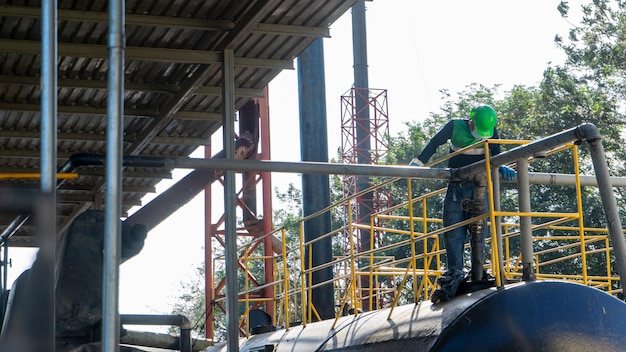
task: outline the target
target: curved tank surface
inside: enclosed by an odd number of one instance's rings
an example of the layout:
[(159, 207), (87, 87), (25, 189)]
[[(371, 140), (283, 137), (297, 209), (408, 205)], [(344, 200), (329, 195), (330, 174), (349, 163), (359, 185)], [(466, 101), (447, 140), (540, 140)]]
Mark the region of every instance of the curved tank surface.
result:
[[(623, 351), (626, 344), (626, 303), (600, 290), (575, 283), (562, 281), (538, 281), (508, 285), (501, 289), (491, 288), (459, 296), (450, 301), (437, 304), (426, 302), (396, 307), (391, 314), (389, 308), (340, 318), (332, 330), (334, 320), (330, 320), (257, 335), (240, 341), (240, 351), (402, 351), (430, 351), (434, 352), (469, 351), (557, 352), (568, 351)], [(224, 343), (207, 348), (206, 352), (225, 352), (227, 348)]]

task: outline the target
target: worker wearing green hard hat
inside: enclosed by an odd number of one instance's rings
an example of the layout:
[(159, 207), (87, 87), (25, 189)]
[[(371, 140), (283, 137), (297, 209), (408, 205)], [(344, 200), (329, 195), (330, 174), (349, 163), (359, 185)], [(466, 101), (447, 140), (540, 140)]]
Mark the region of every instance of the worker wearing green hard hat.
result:
[[(433, 137), (422, 151), (419, 156), (411, 161), (410, 166), (422, 166), (428, 162), (440, 146), (449, 142), (449, 153), (456, 153), (448, 161), (448, 167), (453, 168), (459, 168), (485, 159), (485, 144), (479, 142), (485, 139), (499, 139), (497, 128), (497, 115), (494, 109), (489, 105), (481, 104), (473, 107), (470, 112), (468, 118), (451, 120)], [(464, 246), (469, 234), (470, 225), (456, 227), (445, 232), (443, 238), (446, 251), (446, 271), (437, 281), (442, 288), (435, 291), (431, 300), (435, 301), (448, 299), (454, 295), (460, 282), (465, 278)], [(467, 208), (466, 201), (474, 199), (475, 183), (469, 180), (449, 180), (443, 206), (443, 223), (445, 227), (451, 227), (455, 224), (466, 221), (475, 215)], [(516, 171), (505, 165), (501, 165), (498, 170), (504, 180), (511, 180), (516, 177)], [(489, 149), (489, 155), (493, 156), (501, 153), (501, 145), (494, 142), (487, 144)], [(480, 244), (472, 242), (472, 247), (484, 249), (485, 235), (487, 227), (483, 226), (480, 232)], [(489, 204), (486, 195), (483, 204)], [(484, 262), (484, 250), (481, 254)], [(487, 278), (485, 272), (483, 280)]]
[[(469, 118), (461, 119), (454, 119), (450, 121), (433, 137), (422, 151), (419, 156), (411, 161), (411, 166), (423, 166), (434, 154), (439, 146), (444, 144), (449, 141), (450, 153), (463, 150), (461, 153), (450, 158), (447, 165), (452, 168), (459, 168), (484, 159), (485, 153), (484, 144), (480, 144), (468, 149), (463, 149), (486, 139), (499, 139), (498, 132), (496, 127), (497, 121), (497, 115), (494, 109), (490, 105), (481, 104), (473, 107), (469, 114)], [(493, 156), (498, 154), (502, 151), (500, 145), (492, 142), (489, 146), (489, 155)], [(510, 179), (515, 176), (503, 168), (500, 170), (503, 174), (503, 178)]]
[(478, 139), (492, 138), (497, 121), (497, 116), (495, 110), (491, 106), (487, 105), (479, 105), (472, 108), (469, 116), (470, 118), (472, 135)]

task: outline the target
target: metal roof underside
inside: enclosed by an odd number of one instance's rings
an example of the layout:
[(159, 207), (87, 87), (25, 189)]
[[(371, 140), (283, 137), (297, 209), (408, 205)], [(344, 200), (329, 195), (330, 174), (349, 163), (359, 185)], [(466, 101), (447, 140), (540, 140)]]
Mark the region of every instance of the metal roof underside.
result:
[[(126, 17), (124, 155), (159, 156), (187, 156), (200, 146), (209, 144), (211, 135), (222, 126), (222, 51), (230, 47), (235, 51), (235, 110), (252, 98), (263, 96), (263, 88), (284, 69), (293, 69), (295, 58), (316, 38), (329, 36), (329, 26), (350, 8), (357, 0), (183, 0), (179, 1), (125, 0)], [(58, 0), (58, 166), (64, 165), (72, 155), (80, 153), (104, 154), (106, 141), (107, 81), (108, 1), (76, 1)], [(40, 161), (41, 1), (22, 1), (0, 0), (0, 173), (39, 173)], [(102, 209), (105, 179), (104, 166), (89, 166), (76, 169), (79, 177), (62, 182), (57, 191), (57, 226), (63, 231), (78, 214), (88, 209)], [(123, 171), (123, 211), (127, 212), (132, 206), (141, 205), (142, 196), (154, 191), (158, 182), (171, 176), (172, 169), (125, 167)], [(7, 243), (12, 246), (33, 246), (34, 227), (29, 221), (12, 235)], [(39, 180), (0, 180), (0, 188), (39, 188)], [(4, 233), (15, 216), (0, 214), (0, 233)]]

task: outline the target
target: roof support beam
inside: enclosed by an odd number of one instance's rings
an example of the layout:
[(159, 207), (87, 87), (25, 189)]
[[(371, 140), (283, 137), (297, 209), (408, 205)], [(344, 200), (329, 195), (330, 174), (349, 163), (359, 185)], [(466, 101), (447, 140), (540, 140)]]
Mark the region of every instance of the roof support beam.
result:
[[(235, 28), (235, 23), (232, 21), (203, 19), (166, 16), (154, 16), (148, 15), (126, 14), (126, 24), (130, 25), (173, 28), (210, 31), (228, 31)], [(251, 27), (251, 32), (284, 35), (299, 35), (305, 37), (331, 37), (328, 28), (318, 27), (288, 25), (268, 24), (259, 23)], [(107, 23), (107, 13), (103, 12), (68, 10), (66, 9), (58, 9), (58, 19), (68, 21), (84, 22)], [(1, 5), (0, 12), (3, 16), (7, 16), (29, 18), (40, 18), (40, 12), (38, 8), (22, 6)]]
[[(188, 120), (211, 121), (221, 122), (221, 112), (203, 112), (181, 111), (170, 117), (173, 119)], [(72, 114), (98, 116), (106, 117), (106, 108), (85, 107), (77, 106), (58, 106), (58, 114)], [(40, 105), (36, 104), (22, 104), (0, 103), (0, 110), (12, 111), (31, 112), (35, 113), (40, 111)], [(130, 109), (126, 108), (125, 111), (125, 117), (148, 118), (154, 118), (158, 113), (156, 110), (142, 110)]]
[[(139, 61), (173, 63), (194, 64), (222, 64), (223, 58), (220, 52), (213, 51), (178, 49), (138, 47), (127, 47), (125, 56), (128, 61)], [(90, 58), (98, 58), (103, 59), (107, 57), (107, 47), (103, 45), (88, 44), (58, 43), (58, 52), (59, 56)], [(237, 57), (234, 59), (236, 67), (243, 67), (277, 69), (294, 69), (293, 60), (278, 60)], [(1, 39), (0, 44), (4, 52), (22, 54), (39, 55), (41, 51), (39, 41), (23, 40)]]
[[(180, 86), (176, 85), (141, 83), (139, 83), (125, 81), (125, 91), (153, 92), (170, 93), (175, 93), (180, 90)], [(63, 88), (92, 89), (107, 90), (107, 85), (106, 81), (102, 81), (78, 79), (60, 79), (58, 82), (58, 87)], [(26, 77), (20, 76), (0, 75), (0, 81), (8, 85), (25, 86), (40, 86), (40, 79), (37, 77)], [(264, 97), (263, 89), (243, 88), (235, 88), (235, 97)], [(194, 91), (195, 95), (221, 96), (221, 87), (201, 86)]]
[[(202, 146), (207, 144), (209, 138), (175, 137), (168, 137), (156, 136), (151, 141), (152, 144), (170, 144), (196, 146)], [(57, 135), (59, 141), (65, 140), (78, 141), (106, 141), (105, 135), (90, 133), (67, 133), (59, 132)], [(0, 130), (0, 138), (38, 139), (40, 138), (39, 133), (31, 131), (11, 130)], [(124, 141), (128, 143), (133, 142), (134, 138), (131, 136), (124, 136)]]

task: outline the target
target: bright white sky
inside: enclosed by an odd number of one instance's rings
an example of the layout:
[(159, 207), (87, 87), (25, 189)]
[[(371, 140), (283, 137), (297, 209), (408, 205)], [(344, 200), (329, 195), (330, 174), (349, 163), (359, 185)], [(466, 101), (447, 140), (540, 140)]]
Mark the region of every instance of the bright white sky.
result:
[[(561, 63), (565, 56), (555, 48), (553, 40), (556, 33), (566, 36), (570, 24), (562, 19), (557, 10), (558, 0), (450, 0), (428, 1), (402, 0), (376, 0), (366, 2), (369, 78), (370, 88), (387, 89), (390, 132), (393, 137), (405, 128), (404, 122), (421, 120), (440, 107), (440, 89), (447, 89), (452, 93), (464, 90), (471, 82), (487, 85), (502, 84), (501, 92), (511, 89), (514, 84), (535, 85), (539, 83), (544, 69), (549, 62)], [(201, 194), (150, 232), (142, 252), (121, 266), (120, 312), (127, 314), (170, 313), (170, 303), (177, 295), (179, 283), (194, 275), (195, 270), (204, 260), (203, 194)], [(329, 151), (329, 158), (334, 158), (340, 145), (341, 127), (340, 97), (352, 87), (353, 77), (351, 15), (349, 11), (331, 27), (331, 37), (324, 40)], [(272, 159), (282, 161), (300, 161), (300, 151), (294, 139), (299, 137), (298, 114), (297, 71), (284, 71), (269, 86), (272, 145)], [(273, 174), (272, 186), (285, 191), (289, 181), (302, 186), (296, 175)], [(18, 276), (21, 267), (31, 264), (15, 258), (11, 277)], [(569, 4), (573, 10), (590, 1), (574, 0)], [(224, 203), (219, 194), (214, 201), (214, 209)], [(159, 191), (165, 190), (170, 182), (164, 182)], [(222, 145), (213, 139), (214, 146)], [(290, 144), (286, 149), (284, 140)], [(222, 148), (214, 147), (214, 152)]]

